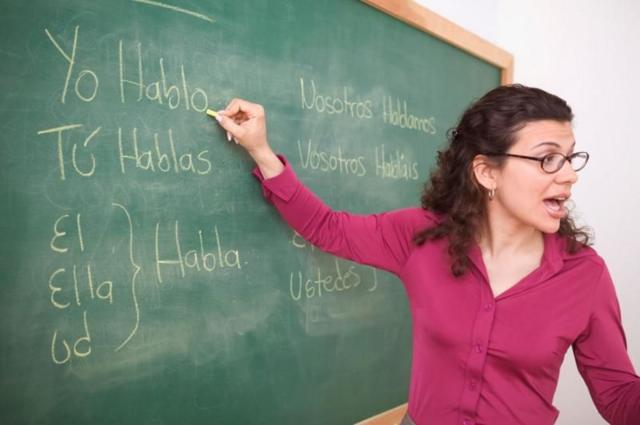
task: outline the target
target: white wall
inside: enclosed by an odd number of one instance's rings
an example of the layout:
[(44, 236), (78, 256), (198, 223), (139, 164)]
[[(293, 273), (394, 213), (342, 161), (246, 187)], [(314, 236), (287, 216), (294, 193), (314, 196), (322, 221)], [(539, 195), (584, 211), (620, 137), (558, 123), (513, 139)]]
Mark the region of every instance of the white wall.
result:
[[(573, 191), (578, 213), (596, 232), (596, 249), (606, 260), (617, 288), (630, 355), (638, 373), (640, 366), (640, 223), (637, 218), (640, 209), (640, 45), (640, 3), (636, 0), (564, 0), (415, 0), (424, 6), (510, 52), (515, 58), (514, 82), (542, 88), (564, 98), (571, 105), (575, 115), (574, 130), (578, 150), (587, 150), (591, 155), (590, 163), (580, 174), (580, 179)], [(594, 408), (586, 388), (577, 371), (570, 350), (565, 359), (554, 403), (561, 411), (557, 425), (593, 425), (605, 423)]]

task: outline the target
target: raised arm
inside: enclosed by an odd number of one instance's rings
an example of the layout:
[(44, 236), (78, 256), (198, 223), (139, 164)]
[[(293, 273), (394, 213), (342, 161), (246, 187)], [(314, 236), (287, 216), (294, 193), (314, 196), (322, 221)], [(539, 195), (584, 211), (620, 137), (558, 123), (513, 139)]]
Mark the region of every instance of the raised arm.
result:
[(611, 425), (629, 425), (640, 424), (640, 379), (635, 372), (627, 352), (625, 335), (622, 327), (620, 310), (614, 287), (605, 264), (594, 294), (592, 312), (587, 326), (572, 346), (578, 369), (583, 378), (598, 411)]
[(267, 143), (264, 109), (261, 106), (235, 98), (225, 110), (218, 114), (220, 124), (238, 144), (244, 147), (257, 164), (254, 174), (262, 184), (265, 197), (273, 203), (287, 223), (306, 239), (324, 251), (347, 259), (381, 268), (398, 275), (414, 246), (412, 240), (414, 232), (428, 225), (431, 217), (418, 207), (371, 215), (360, 215), (334, 211), (300, 182), (284, 157), (275, 155)]

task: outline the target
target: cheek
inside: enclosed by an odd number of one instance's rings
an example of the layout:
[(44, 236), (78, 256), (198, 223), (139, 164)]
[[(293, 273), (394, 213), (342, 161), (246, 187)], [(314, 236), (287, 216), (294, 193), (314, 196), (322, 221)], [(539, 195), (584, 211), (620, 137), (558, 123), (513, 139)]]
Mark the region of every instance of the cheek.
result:
[(536, 198), (531, 187), (524, 188), (514, 187), (509, 187), (507, 190), (503, 191), (501, 199), (504, 206), (513, 213), (518, 216), (525, 216), (536, 208)]
[(538, 173), (530, 173), (521, 172), (519, 173), (513, 173), (509, 178), (504, 180), (502, 195), (502, 199), (505, 205), (511, 210), (519, 212), (519, 215), (530, 213), (534, 213), (536, 209), (543, 205), (542, 200), (549, 187), (549, 181)]

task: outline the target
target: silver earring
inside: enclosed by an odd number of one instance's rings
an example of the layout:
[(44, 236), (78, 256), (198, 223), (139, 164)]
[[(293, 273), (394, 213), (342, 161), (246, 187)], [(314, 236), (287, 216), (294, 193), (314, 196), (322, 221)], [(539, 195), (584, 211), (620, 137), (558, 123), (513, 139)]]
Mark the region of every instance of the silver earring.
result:
[(489, 200), (493, 200), (495, 196), (496, 189), (494, 188), (493, 188), (489, 190), (488, 195), (489, 196)]

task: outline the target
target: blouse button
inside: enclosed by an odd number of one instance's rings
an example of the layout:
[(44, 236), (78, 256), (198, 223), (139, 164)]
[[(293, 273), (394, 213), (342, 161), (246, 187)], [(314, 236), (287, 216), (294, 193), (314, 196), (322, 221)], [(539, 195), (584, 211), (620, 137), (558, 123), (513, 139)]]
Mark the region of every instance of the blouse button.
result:
[(477, 386), (477, 383), (475, 381), (471, 381), (469, 384), (469, 388), (472, 390), (475, 390)]
[(462, 425), (472, 425), (472, 423), (469, 419), (465, 418), (462, 422)]
[(476, 344), (475, 347), (475, 352), (478, 353), (482, 353), (483, 349), (482, 345), (480, 344)]
[(493, 309), (493, 304), (489, 303), (486, 303), (484, 307), (485, 311), (489, 312), (490, 311)]

